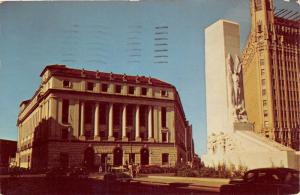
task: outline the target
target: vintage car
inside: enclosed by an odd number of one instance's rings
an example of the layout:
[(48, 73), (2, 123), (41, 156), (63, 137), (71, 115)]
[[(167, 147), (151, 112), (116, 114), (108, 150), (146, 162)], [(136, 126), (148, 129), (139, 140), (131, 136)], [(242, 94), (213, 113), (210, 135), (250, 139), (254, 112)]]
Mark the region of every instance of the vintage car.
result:
[(56, 167), (51, 167), (53, 168), (49, 168), (46, 172), (46, 177), (52, 178), (53, 177), (67, 177), (80, 178), (87, 178), (89, 174), (87, 168), (83, 167), (74, 167), (70, 168)]
[(254, 169), (249, 171), (245, 173), (244, 178), (240, 179), (231, 180), (228, 184), (221, 186), (220, 190), (220, 194), (224, 195), (227, 194), (295, 194), (299, 193), (299, 171), (293, 169), (285, 168), (263, 168), (259, 169)]
[(132, 177), (126, 169), (120, 167), (116, 167), (111, 169), (111, 172), (105, 174), (104, 177), (104, 181), (106, 184), (111, 183), (117, 183), (115, 182), (124, 183), (129, 183), (132, 179)]
[(62, 177), (67, 176), (67, 169), (60, 167), (53, 167), (49, 168), (46, 172), (46, 177), (49, 178)]

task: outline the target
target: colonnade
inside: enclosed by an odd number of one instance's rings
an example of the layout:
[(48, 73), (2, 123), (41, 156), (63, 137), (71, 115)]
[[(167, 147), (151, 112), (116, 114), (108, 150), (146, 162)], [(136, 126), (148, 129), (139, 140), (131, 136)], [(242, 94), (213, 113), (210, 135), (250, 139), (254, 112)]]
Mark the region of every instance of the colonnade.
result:
[[(114, 103), (109, 103), (108, 106), (108, 140), (113, 141), (114, 139), (113, 133), (114, 131), (113, 124), (114, 116), (113, 118)], [(134, 123), (135, 131), (135, 140), (137, 141), (141, 141), (140, 132), (140, 106), (142, 105), (135, 105), (135, 125)], [(127, 123), (126, 125), (127, 117), (127, 104), (123, 104), (122, 107), (121, 115), (122, 121), (121, 127), (122, 137), (123, 140), (128, 140), (126, 133)], [(100, 103), (98, 102), (95, 103), (94, 116), (94, 134), (95, 138), (100, 136), (99, 135), (99, 123)], [(148, 140), (153, 139), (153, 132), (152, 117), (153, 110), (152, 106), (147, 106), (148, 129)], [(81, 102), (80, 105), (81, 109), (80, 114), (80, 137), (84, 137), (85, 127), (85, 102)]]

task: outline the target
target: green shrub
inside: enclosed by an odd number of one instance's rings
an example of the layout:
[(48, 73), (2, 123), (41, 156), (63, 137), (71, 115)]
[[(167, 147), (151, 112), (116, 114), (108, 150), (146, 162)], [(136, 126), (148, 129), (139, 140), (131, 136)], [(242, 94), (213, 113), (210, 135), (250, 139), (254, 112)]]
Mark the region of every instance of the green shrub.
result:
[(200, 166), (200, 168), (192, 168), (188, 166), (177, 167), (176, 176), (189, 177), (202, 177), (221, 178), (238, 178), (242, 177), (247, 170), (247, 168), (242, 166), (240, 166), (236, 169), (234, 165), (231, 165), (228, 167), (227, 168), (225, 164), (220, 164), (216, 167), (210, 167)]

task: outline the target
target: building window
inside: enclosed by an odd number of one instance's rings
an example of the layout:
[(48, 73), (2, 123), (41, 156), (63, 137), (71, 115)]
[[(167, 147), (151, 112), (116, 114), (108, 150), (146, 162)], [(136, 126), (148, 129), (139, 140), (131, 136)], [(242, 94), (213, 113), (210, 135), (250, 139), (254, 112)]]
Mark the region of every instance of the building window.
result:
[(264, 89), (263, 88), (262, 93), (263, 96), (266, 95), (266, 89)]
[(261, 79), (263, 80), (261, 81), (263, 86), (265, 86), (266, 82), (265, 79)]
[(131, 106), (127, 106), (126, 113), (126, 123), (128, 126), (132, 126), (133, 122), (133, 110)]
[(167, 91), (165, 90), (161, 90), (161, 96), (163, 97), (167, 97), (168, 95)]
[(62, 131), (61, 137), (63, 140), (67, 140), (68, 138), (68, 129), (67, 128), (63, 128)]
[(265, 75), (265, 70), (263, 69), (261, 69), (261, 74), (262, 76)]
[(108, 90), (108, 84), (104, 83), (102, 83), (101, 88), (102, 93), (103, 92), (107, 92)]
[(135, 163), (135, 153), (129, 153), (129, 163)]
[(163, 165), (167, 165), (169, 162), (169, 154), (167, 153), (162, 153), (162, 163)]
[(147, 88), (143, 87), (142, 86), (141, 93), (141, 94), (146, 96), (147, 94)]
[(255, 3), (255, 7), (257, 11), (262, 10), (262, 4), (261, 0), (256, 0)]
[(145, 113), (146, 115), (146, 110), (144, 106), (141, 106), (140, 109), (140, 116), (139, 114), (140, 118), (139, 117), (140, 121), (140, 126), (141, 126), (145, 127), (146, 123), (146, 117)]
[(117, 132), (113, 132), (113, 137), (115, 138), (119, 138), (119, 133)]
[(113, 124), (118, 126), (119, 124), (120, 126), (120, 106), (116, 106), (118, 105), (114, 106), (113, 113)]
[(258, 24), (258, 32), (261, 33), (262, 31), (262, 24)]
[(85, 124), (91, 124), (92, 122), (92, 117), (93, 113), (92, 104), (90, 103), (86, 103), (85, 106), (84, 113), (85, 111), (84, 120)]
[(269, 126), (269, 121), (264, 121), (264, 126), (267, 127)]
[(105, 136), (105, 131), (100, 131), (99, 136), (102, 138), (106, 137)]
[(104, 103), (102, 107), (101, 105), (100, 114), (99, 112), (100, 117), (99, 115), (100, 119), (100, 124), (105, 125), (106, 123), (107, 118), (107, 114), (106, 109), (107, 107)]
[(162, 142), (167, 142), (167, 132), (162, 132)]
[(128, 89), (128, 93), (130, 94), (134, 94), (135, 89), (134, 86), (129, 86)]
[(265, 137), (269, 138), (269, 134), (266, 134)]
[(260, 59), (260, 65), (263, 66), (264, 66), (264, 59)]
[(161, 123), (163, 128), (166, 128), (166, 108), (164, 107), (162, 107), (161, 112)]
[(263, 106), (267, 106), (267, 100), (263, 100)]
[(63, 83), (63, 87), (66, 88), (70, 88), (71, 86), (71, 84), (69, 80), (64, 80)]
[(69, 100), (64, 99), (62, 103), (63, 104), (62, 107), (62, 123), (68, 123), (69, 111)]
[(92, 82), (87, 82), (87, 90), (92, 91), (93, 91), (94, 87), (94, 83)]
[(127, 132), (126, 135), (126, 137), (130, 140), (132, 140), (133, 139), (131, 135), (132, 135), (131, 132)]
[(115, 85), (115, 93), (121, 93), (121, 85)]
[(264, 110), (264, 117), (268, 117), (268, 111), (266, 110)]

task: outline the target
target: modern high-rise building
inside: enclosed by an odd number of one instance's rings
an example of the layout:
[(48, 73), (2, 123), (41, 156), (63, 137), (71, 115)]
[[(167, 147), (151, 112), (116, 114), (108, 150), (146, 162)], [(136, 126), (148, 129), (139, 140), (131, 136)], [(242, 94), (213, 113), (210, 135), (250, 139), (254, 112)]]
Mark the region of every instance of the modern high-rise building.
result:
[(249, 121), (254, 123), (254, 130), (258, 133), (296, 150), (299, 150), (300, 112), (300, 48), (299, 44), (300, 40), (300, 20), (296, 18), (293, 19), (293, 15), (287, 15), (288, 13), (281, 15), (282, 10), (276, 13), (273, 4), (272, 0), (251, 0), (251, 10), (252, 28), (242, 55), (245, 103)]
[(58, 166), (76, 166), (85, 164), (89, 167), (98, 166), (105, 163), (114, 166), (119, 166), (130, 162), (148, 165), (174, 166), (178, 163), (183, 163), (192, 160), (193, 154), (192, 128), (186, 119), (177, 89), (172, 85), (154, 78), (142, 76), (132, 76), (119, 74), (73, 69), (63, 65), (49, 65), (41, 73), (41, 84), (32, 98), (21, 103), (18, 119), (18, 165), (22, 167), (39, 168)]

